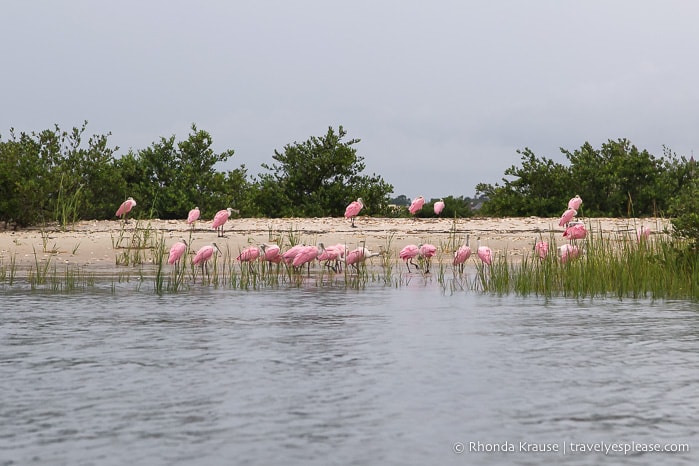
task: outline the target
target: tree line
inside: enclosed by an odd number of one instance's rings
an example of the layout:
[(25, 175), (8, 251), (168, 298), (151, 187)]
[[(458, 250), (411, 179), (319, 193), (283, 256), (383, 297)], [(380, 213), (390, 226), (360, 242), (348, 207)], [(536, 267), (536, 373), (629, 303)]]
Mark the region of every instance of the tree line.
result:
[[(411, 201), (403, 195), (391, 198), (394, 187), (377, 174), (365, 174), (365, 163), (355, 147), (359, 139), (348, 139), (344, 127), (329, 128), (324, 135), (288, 144), (280, 151), (275, 149), (271, 162), (262, 164), (263, 173), (250, 177), (244, 164), (230, 171), (218, 171), (216, 165), (233, 157), (234, 151), (213, 152), (211, 135), (193, 125), (187, 138), (178, 142), (174, 136), (162, 137), (147, 148), (116, 156), (119, 147), (109, 147), (108, 134), (85, 137), (87, 121), (81, 126), (65, 132), (57, 126), (43, 131), (16, 134), (12, 128), (7, 139), (0, 138), (0, 221), (19, 227), (55, 222), (64, 225), (83, 219), (112, 219), (117, 206), (130, 195), (138, 200), (137, 218), (184, 219), (191, 208), (200, 207), (203, 218), (211, 218), (217, 210), (233, 206), (243, 217), (307, 217), (342, 216), (348, 203), (360, 196), (364, 201), (362, 215), (392, 217), (408, 216), (405, 206)], [(676, 229), (688, 236), (699, 238), (699, 187), (695, 162), (665, 149), (661, 158), (640, 150), (625, 139), (607, 141), (598, 150), (588, 143), (573, 151), (561, 149), (568, 162), (564, 164), (536, 155), (529, 149), (520, 150), (521, 164), (506, 169), (501, 183), (476, 185), (476, 199), (448, 196), (441, 217), (496, 216), (559, 216), (570, 197), (578, 193), (584, 200), (581, 214), (590, 217), (672, 216)], [(418, 216), (433, 217), (432, 206), (439, 199), (430, 199)]]
[(517, 152), (521, 155), (521, 164), (507, 168), (501, 183), (491, 184), (479, 183), (475, 191), (486, 198), (480, 214), (493, 216), (530, 216), (553, 217), (561, 215), (569, 199), (577, 194), (583, 198), (582, 213), (588, 217), (638, 217), (659, 216), (671, 218), (676, 235), (699, 240), (699, 188), (697, 167), (693, 157), (678, 156), (664, 146), (662, 156), (657, 157), (644, 150), (640, 150), (627, 139), (609, 140), (596, 150), (588, 141), (578, 149), (571, 151), (561, 148), (568, 164), (558, 163), (545, 157), (538, 157), (528, 148)]
[[(264, 172), (256, 177), (250, 177), (244, 164), (230, 171), (219, 171), (216, 165), (233, 157), (233, 149), (217, 153), (212, 148), (212, 135), (192, 125), (187, 138), (178, 142), (174, 136), (162, 137), (147, 148), (116, 156), (119, 147), (110, 147), (108, 139), (111, 134), (86, 136), (87, 121), (81, 126), (65, 132), (57, 126), (43, 131), (17, 134), (12, 128), (7, 139), (0, 139), (0, 221), (19, 227), (55, 222), (64, 225), (83, 219), (113, 219), (116, 208), (129, 195), (137, 200), (139, 208), (134, 213), (137, 218), (177, 219), (186, 217), (188, 211), (198, 205), (204, 218), (211, 218), (220, 208), (233, 207), (244, 217), (307, 217), (342, 216), (348, 203), (360, 197), (365, 201), (362, 215), (385, 216), (407, 216), (406, 209), (395, 209), (390, 197), (394, 187), (377, 174), (365, 175), (365, 163), (355, 147), (360, 139), (348, 139), (344, 127), (330, 128), (324, 135), (288, 144), (281, 151), (275, 150), (270, 163), (261, 164)], [(444, 215), (467, 216), (471, 214), (469, 199), (449, 197)], [(427, 207), (423, 216), (430, 216)]]

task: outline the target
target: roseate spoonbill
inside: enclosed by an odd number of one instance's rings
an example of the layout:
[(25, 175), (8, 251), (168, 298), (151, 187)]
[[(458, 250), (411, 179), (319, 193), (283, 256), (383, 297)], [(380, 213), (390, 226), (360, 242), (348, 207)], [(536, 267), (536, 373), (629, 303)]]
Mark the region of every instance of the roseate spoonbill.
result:
[(569, 260), (575, 259), (575, 258), (579, 257), (580, 253), (580, 249), (576, 246), (571, 244), (564, 244), (558, 248), (558, 251), (561, 262), (565, 263)]
[(170, 249), (168, 259), (168, 264), (172, 265), (179, 262), (181, 258), (185, 253), (187, 249), (187, 244), (185, 240), (181, 239), (180, 241), (173, 244)]
[(438, 216), (440, 215), (443, 210), (445, 206), (443, 199), (440, 199), (440, 200), (434, 203), (434, 213)]
[(256, 246), (250, 246), (243, 249), (240, 253), (236, 260), (242, 263), (244, 262), (248, 264), (248, 268), (251, 273), (255, 273), (252, 267), (252, 263), (259, 258), (260, 254), (260, 249)]
[(425, 268), (425, 274), (429, 273), (429, 269), (431, 262), (431, 258), (436, 255), (437, 249), (434, 245), (427, 243), (419, 245), (419, 256), (424, 260), (426, 265)]
[(346, 208), (345, 215), (344, 213), (345, 218), (351, 219), (351, 227), (355, 227), (355, 217), (357, 216), (364, 206), (362, 198), (360, 197), (355, 201), (351, 202)]
[(423, 196), (418, 196), (412, 201), (408, 209), (410, 214), (414, 216), (421, 210), (425, 202), (425, 200)]
[(491, 248), (487, 246), (481, 246), (479, 237), (478, 242), (477, 255), (484, 264), (491, 265), (493, 256)]
[(578, 211), (582, 203), (582, 200), (579, 195), (576, 195), (576, 196), (570, 199), (568, 203), (568, 208), (571, 209)]
[(194, 265), (201, 264), (202, 272), (206, 266), (206, 271), (208, 276), (208, 262), (213, 256), (216, 251), (221, 252), (216, 243), (211, 243), (210, 245), (206, 245), (200, 248), (196, 253), (194, 257), (192, 262)]
[(472, 253), (471, 249), (469, 245), (469, 235), (467, 235), (467, 239), (465, 244), (461, 246), (456, 250), (454, 254), (453, 265), (455, 266), (459, 266), (459, 269), (462, 273), (464, 268), (464, 263), (470, 258)]
[(569, 222), (577, 215), (577, 211), (574, 209), (568, 208), (563, 214), (560, 219), (559, 222), (559, 226), (563, 227), (564, 226)]
[(294, 258), (305, 245), (301, 244), (297, 244), (286, 251), (282, 254), (282, 259), (284, 263), (288, 265), (292, 265)]
[(282, 261), (281, 251), (279, 246), (275, 244), (262, 244), (259, 246), (263, 259), (268, 262), (278, 264)]
[(199, 207), (196, 207), (188, 212), (187, 223), (192, 225), (192, 229), (194, 228), (194, 224), (200, 217), (200, 211)]
[(648, 240), (650, 236), (651, 230), (645, 226), (641, 226), (636, 232), (637, 240), (638, 241), (640, 242)]
[(296, 268), (300, 268), (304, 265), (308, 264), (308, 272), (310, 276), (310, 263), (316, 259), (321, 252), (321, 248), (318, 246), (305, 246), (300, 248), (298, 252), (295, 256), (292, 262), (292, 266)]
[(354, 249), (346, 254), (345, 259), (345, 263), (354, 267), (357, 272), (359, 272), (358, 264), (364, 263), (367, 259), (383, 254), (383, 250), (380, 252), (373, 253), (367, 248), (362, 246)]
[(404, 261), (408, 269), (409, 274), (411, 271), (409, 265), (412, 264), (416, 269), (420, 267), (412, 261), (413, 259), (418, 256), (419, 252), (419, 246), (412, 244), (410, 244), (403, 247), (399, 253), (399, 258)]
[(131, 197), (128, 197), (118, 208), (115, 215), (122, 218), (122, 220), (126, 220), (127, 214), (137, 205), (135, 200)]
[[(345, 249), (344, 245), (341, 244), (325, 247), (323, 243), (319, 243), (319, 247), (321, 248), (321, 252), (317, 258), (320, 261), (325, 261), (325, 266), (329, 268), (338, 273), (341, 269), (341, 260), (344, 256)], [(334, 265), (331, 265), (331, 262), (334, 262)]]
[(579, 239), (585, 239), (587, 232), (584, 223), (574, 223), (567, 227), (567, 228), (563, 234), (563, 237), (569, 238), (571, 241)]
[(217, 237), (223, 237), (224, 227), (226, 222), (232, 214), (234, 210), (230, 207), (226, 209), (218, 211), (215, 215), (213, 221), (211, 229), (217, 229)]
[(548, 254), (549, 246), (548, 242), (543, 241), (539, 241), (535, 243), (534, 250), (535, 252), (539, 257), (542, 260), (546, 258)]

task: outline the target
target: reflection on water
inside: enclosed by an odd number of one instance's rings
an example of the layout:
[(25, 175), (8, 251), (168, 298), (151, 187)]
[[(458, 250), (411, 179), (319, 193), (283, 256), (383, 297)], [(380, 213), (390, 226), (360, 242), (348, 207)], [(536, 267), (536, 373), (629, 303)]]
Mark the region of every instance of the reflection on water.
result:
[[(519, 441), (562, 445), (579, 442), (690, 443), (696, 438), (699, 402), (694, 394), (699, 378), (699, 313), (694, 303), (601, 300), (587, 301), (486, 296), (468, 292), (446, 296), (435, 286), (421, 284), (397, 289), (380, 287), (357, 291), (318, 288), (248, 292), (206, 289), (183, 295), (157, 296), (142, 292), (116, 296), (108, 291), (72, 295), (4, 294), (0, 321), (0, 465), (29, 464), (409, 464), (601, 464), (696, 464), (698, 453), (650, 453), (602, 458), (603, 453), (470, 453), (470, 442), (519, 446)], [(457, 442), (464, 443), (466, 452), (453, 453)]]

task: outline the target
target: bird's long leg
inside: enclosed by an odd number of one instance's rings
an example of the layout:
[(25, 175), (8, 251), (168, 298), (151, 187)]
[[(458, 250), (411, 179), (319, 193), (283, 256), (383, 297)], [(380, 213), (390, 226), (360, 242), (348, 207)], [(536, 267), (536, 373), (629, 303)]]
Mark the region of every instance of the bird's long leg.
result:
[(411, 264), (417, 269), (421, 268), (420, 266), (412, 261), (412, 259), (409, 260), (410, 264)]
[(412, 273), (411, 272), (409, 264), (410, 261), (405, 261), (406, 266), (408, 270), (408, 273)]
[(351, 217), (351, 226), (352, 228), (356, 228), (355, 223), (355, 217), (353, 217), (355, 216)]

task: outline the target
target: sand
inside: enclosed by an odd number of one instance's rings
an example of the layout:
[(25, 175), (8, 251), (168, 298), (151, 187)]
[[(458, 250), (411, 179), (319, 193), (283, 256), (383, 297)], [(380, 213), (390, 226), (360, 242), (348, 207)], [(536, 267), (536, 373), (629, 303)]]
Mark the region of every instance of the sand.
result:
[[(322, 242), (327, 245), (341, 243), (351, 249), (363, 244), (372, 251), (378, 251), (380, 246), (391, 249), (395, 258), (399, 249), (408, 244), (432, 243), (439, 248), (440, 254), (452, 256), (451, 245), (463, 243), (468, 235), (474, 251), (480, 237), (480, 244), (489, 246), (497, 256), (504, 254), (514, 262), (531, 253), (535, 239), (542, 237), (549, 241), (552, 233), (557, 247), (567, 242), (562, 236), (563, 228), (558, 226), (558, 218), (527, 217), (523, 218), (401, 219), (358, 217), (354, 229), (345, 218), (286, 218), (282, 219), (232, 218), (225, 224), (225, 237), (218, 238), (209, 221), (198, 221), (194, 229), (183, 220), (132, 220), (125, 225), (118, 221), (81, 221), (63, 230), (55, 226), (0, 231), (0, 266), (7, 266), (12, 260), (19, 270), (34, 267), (37, 261), (79, 266), (93, 272), (111, 272), (122, 270), (124, 266), (117, 264), (119, 255), (128, 253), (127, 245), (137, 229), (149, 229), (151, 237), (163, 235), (167, 248), (181, 238), (190, 239), (193, 250), (215, 241), (222, 251), (235, 253), (250, 245), (280, 241), (282, 249), (288, 246), (290, 234), (307, 245)], [(635, 230), (642, 225), (649, 227), (655, 235), (668, 231), (672, 227), (667, 219), (615, 219), (589, 218), (583, 220), (590, 231), (621, 241), (635, 238)], [(146, 264), (152, 263), (152, 255), (148, 249)]]

